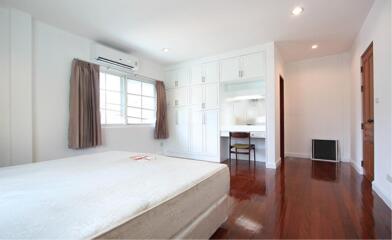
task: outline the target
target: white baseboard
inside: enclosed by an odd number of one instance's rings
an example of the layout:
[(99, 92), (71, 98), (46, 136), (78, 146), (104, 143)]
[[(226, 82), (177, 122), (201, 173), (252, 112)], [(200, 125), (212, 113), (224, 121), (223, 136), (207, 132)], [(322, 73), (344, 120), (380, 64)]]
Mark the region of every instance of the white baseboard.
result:
[(281, 158), (280, 157), (275, 161), (277, 162), (271, 163), (267, 162), (266, 164), (266, 168), (271, 169), (276, 169), (280, 166), (281, 162)]
[(363, 175), (363, 168), (356, 163), (357, 162), (350, 162), (352, 167), (361, 175)]
[(286, 152), (285, 155), (286, 157), (301, 158), (310, 159), (311, 157), (311, 155), (302, 153), (296, 153), (290, 152)]
[(372, 189), (386, 204), (391, 210), (392, 208), (392, 199), (390, 199), (387, 197), (388, 195), (387, 193), (383, 192), (383, 190), (377, 186), (376, 182), (374, 181), (372, 184)]
[(387, 176), (387, 180), (391, 183), (392, 183), (392, 174), (388, 174)]

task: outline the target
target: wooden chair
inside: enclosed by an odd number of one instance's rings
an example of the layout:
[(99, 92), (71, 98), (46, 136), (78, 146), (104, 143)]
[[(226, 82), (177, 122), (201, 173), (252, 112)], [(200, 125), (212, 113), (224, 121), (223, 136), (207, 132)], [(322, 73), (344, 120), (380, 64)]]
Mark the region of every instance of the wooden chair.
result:
[[(251, 159), (251, 152), (253, 149), (254, 157), (254, 163), (256, 160), (256, 152), (255, 145), (251, 143), (251, 137), (249, 132), (230, 132), (229, 137), (229, 161), (231, 164), (231, 154), (236, 154), (236, 161), (238, 161), (238, 154), (248, 155), (249, 157), (249, 164)], [(248, 143), (246, 144), (240, 143), (232, 144), (232, 139), (248, 139)]]

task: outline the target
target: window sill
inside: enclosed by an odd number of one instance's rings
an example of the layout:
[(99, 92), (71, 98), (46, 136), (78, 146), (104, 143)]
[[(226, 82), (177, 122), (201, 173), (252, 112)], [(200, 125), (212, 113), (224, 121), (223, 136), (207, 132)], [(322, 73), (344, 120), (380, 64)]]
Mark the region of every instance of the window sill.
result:
[(116, 124), (105, 125), (101, 125), (102, 129), (113, 129), (113, 128), (115, 129), (120, 128), (124, 129), (128, 128), (143, 127), (154, 127), (155, 125), (156, 124), (148, 123), (142, 123), (138, 124), (129, 124), (125, 125), (121, 124), (116, 125)]

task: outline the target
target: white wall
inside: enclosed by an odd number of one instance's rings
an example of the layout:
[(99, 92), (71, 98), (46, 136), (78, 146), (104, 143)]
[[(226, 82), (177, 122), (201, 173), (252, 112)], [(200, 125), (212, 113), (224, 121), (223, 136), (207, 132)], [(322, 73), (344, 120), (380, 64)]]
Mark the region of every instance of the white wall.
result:
[[(69, 83), (72, 58), (79, 58), (85, 60), (90, 60), (90, 47), (91, 41), (40, 22), (34, 21), (34, 62), (35, 66), (34, 77), (34, 138), (35, 160), (40, 161), (53, 159), (97, 151), (110, 150), (121, 150), (151, 152), (156, 152), (159, 148), (159, 142), (153, 139), (153, 133), (154, 127), (151, 125), (118, 127), (108, 127), (103, 129), (103, 138), (104, 146), (100, 148), (80, 151), (71, 150), (67, 148)], [(139, 74), (156, 79), (163, 79), (163, 72), (160, 65), (146, 59), (141, 59)]]
[(279, 119), (275, 119), (278, 115), (279, 97), (275, 94), (280, 90), (276, 80), (277, 70), (277, 59), (276, 61), (277, 54), (276, 45), (273, 41), (272, 43), (266, 44), (267, 67), (266, 90), (266, 131), (267, 135), (266, 142), (266, 151), (267, 155), (266, 168), (277, 168), (280, 163), (279, 156), (279, 143), (280, 139), (278, 127), (279, 123)]
[[(12, 33), (9, 37), (0, 39), (1, 89), (0, 88), (1, 98), (0, 108), (2, 115), (0, 122), (0, 154), (1, 160), (0, 166), (4, 166), (37, 161), (43, 161), (92, 152), (108, 150), (126, 150), (131, 151), (154, 152), (160, 151), (159, 142), (153, 139), (154, 126), (150, 125), (120, 127), (103, 129), (104, 146), (94, 149), (78, 151), (68, 149), (67, 137), (68, 133), (69, 87), (72, 59), (77, 58), (90, 61), (90, 45), (92, 41), (32, 19), (29, 15), (17, 11), (0, 8), (0, 30), (1, 34)], [(161, 65), (145, 58), (140, 58), (140, 68), (138, 74), (159, 80), (163, 79), (163, 70)], [(18, 21), (12, 21), (12, 12), (19, 13)], [(12, 159), (13, 155), (17, 157), (17, 161)], [(26, 22), (30, 18), (30, 23)]]
[(32, 90), (32, 60), (32, 20), (30, 16), (20, 11), (0, 8), (0, 30), (1, 34), (0, 45), (0, 67), (1, 71), (0, 108), (1, 115), (0, 124), (0, 166), (28, 163), (32, 162)]
[(285, 105), (286, 109), (285, 118), (285, 134), (286, 138), (285, 145), (286, 156), (307, 158), (311, 158), (311, 139), (339, 139), (340, 155), (341, 160), (346, 161), (350, 161), (350, 91), (350, 63), (348, 54), (337, 55), (291, 63), (287, 64), (286, 72), (285, 93)]
[(360, 164), (362, 160), (362, 134), (360, 126), (362, 119), (362, 111), (360, 85), (361, 85), (360, 62), (361, 56), (373, 40), (374, 62), (374, 90), (375, 104), (374, 109), (375, 121), (374, 125), (375, 158), (375, 179), (372, 186), (375, 191), (391, 206), (392, 197), (392, 184), (387, 179), (387, 175), (392, 161), (391, 148), (391, 109), (392, 107), (391, 100), (391, 11), (390, 0), (376, 0), (362, 28), (357, 37), (352, 50), (352, 77), (351, 87), (352, 91), (351, 98), (352, 105), (351, 120), (351, 138), (353, 139), (352, 148), (352, 160), (357, 169), (362, 169)]

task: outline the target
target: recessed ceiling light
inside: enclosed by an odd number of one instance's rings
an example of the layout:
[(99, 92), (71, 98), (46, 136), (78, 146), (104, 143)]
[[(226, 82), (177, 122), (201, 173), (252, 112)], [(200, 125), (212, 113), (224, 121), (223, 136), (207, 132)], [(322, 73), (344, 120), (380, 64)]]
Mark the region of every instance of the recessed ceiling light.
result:
[(305, 9), (299, 6), (298, 6), (294, 8), (292, 12), (293, 15), (298, 16), (302, 14), (304, 10)]
[(163, 47), (162, 52), (166, 53), (169, 52), (169, 48), (164, 48)]
[(315, 45), (312, 45), (312, 49), (317, 49), (319, 47), (316, 43)]

